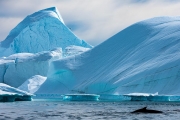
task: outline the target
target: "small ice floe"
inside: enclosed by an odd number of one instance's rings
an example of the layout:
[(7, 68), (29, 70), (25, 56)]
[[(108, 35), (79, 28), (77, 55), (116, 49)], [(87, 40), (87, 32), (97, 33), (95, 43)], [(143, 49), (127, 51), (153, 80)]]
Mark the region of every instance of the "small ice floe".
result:
[(18, 89), (10, 86), (3, 83), (0, 83), (0, 102), (7, 102), (22, 101), (31, 101), (32, 99), (33, 94), (31, 94), (29, 93)]
[(170, 98), (172, 96), (164, 95), (158, 95), (158, 92), (157, 92), (153, 94), (147, 93), (133, 93), (123, 95), (126, 96), (131, 97), (131, 101), (171, 101)]
[(101, 95), (91, 94), (64, 94), (66, 95), (62, 95), (63, 99), (63, 100), (68, 101), (98, 101), (100, 96)]

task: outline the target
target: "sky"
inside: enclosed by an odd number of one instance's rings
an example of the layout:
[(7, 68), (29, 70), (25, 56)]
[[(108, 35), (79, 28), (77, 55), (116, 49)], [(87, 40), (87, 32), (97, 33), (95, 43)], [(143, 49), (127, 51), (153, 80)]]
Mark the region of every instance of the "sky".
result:
[(4, 40), (11, 30), (21, 21), (27, 16), (35, 12), (49, 7), (56, 6), (58, 9), (66, 25), (80, 38), (84, 40), (94, 46), (98, 45), (110, 37), (114, 35), (129, 26), (139, 21), (155, 17), (162, 16), (180, 16), (179, 7), (180, 9), (180, 0), (0, 0), (0, 41)]

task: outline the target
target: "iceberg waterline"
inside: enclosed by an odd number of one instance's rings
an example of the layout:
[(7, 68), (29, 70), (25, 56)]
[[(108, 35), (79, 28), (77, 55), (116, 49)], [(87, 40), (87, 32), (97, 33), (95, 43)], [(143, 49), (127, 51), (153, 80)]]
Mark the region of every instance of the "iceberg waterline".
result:
[(150, 19), (136, 23), (121, 31), (94, 48), (90, 45), (73, 34), (65, 25), (57, 9), (53, 7), (39, 11), (27, 17), (11, 31), (7, 38), (2, 42), (0, 44), (0, 56), (7, 56), (0, 59), (0, 82), (2, 82), (37, 95), (37, 97), (43, 97), (50, 98), (50, 95), (76, 94), (80, 93), (87, 94), (95, 94), (104, 96), (104, 99), (112, 98), (113, 99), (121, 99), (121, 95), (132, 93), (153, 93), (158, 92), (160, 96), (180, 96), (179, 68), (180, 60), (179, 54), (180, 38), (179, 40), (180, 30), (180, 17), (160, 17)]

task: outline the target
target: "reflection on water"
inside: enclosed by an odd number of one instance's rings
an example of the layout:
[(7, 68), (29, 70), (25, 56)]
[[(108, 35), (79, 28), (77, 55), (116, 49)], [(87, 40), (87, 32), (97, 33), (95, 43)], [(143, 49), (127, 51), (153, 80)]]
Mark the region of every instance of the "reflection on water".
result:
[[(95, 120), (99, 119), (103, 120), (107, 120), (112, 119), (110, 120), (125, 119), (133, 120), (142, 119), (150, 120), (155, 119), (160, 120), (179, 119), (180, 117), (180, 102), (99, 102), (101, 101), (95, 102), (73, 102), (53, 101), (31, 101), (26, 102), (16, 102), (4, 103), (0, 103), (0, 120), (6, 119), (11, 120), (42, 120), (40, 119), (46, 120), (44, 119), (57, 120), (62, 119), (79, 120), (83, 119), (88, 120)], [(146, 106), (150, 109), (154, 109), (163, 111), (165, 113), (159, 114), (135, 114), (129, 113), (135, 110)]]

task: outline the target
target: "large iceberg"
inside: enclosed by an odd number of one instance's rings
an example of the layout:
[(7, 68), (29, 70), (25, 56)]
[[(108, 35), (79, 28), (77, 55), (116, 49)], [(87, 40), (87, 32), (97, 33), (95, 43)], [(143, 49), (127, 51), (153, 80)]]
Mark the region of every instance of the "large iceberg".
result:
[[(62, 95), (69, 95), (73, 96), (82, 95), (99, 95), (106, 100), (109, 98), (116, 99), (126, 99), (130, 100), (129, 96), (134, 99), (147, 99), (146, 96), (137, 94), (138, 93), (148, 94), (148, 99), (162, 100), (169, 99), (169, 96), (172, 96), (179, 100), (180, 92), (180, 48), (180, 28), (178, 27), (180, 24), (180, 17), (159, 17), (150, 19), (136, 23), (121, 31), (101, 44), (93, 48), (89, 44), (75, 36), (67, 27), (64, 23), (59, 13), (55, 7), (45, 9), (28, 16), (12, 30), (5, 40), (0, 43), (0, 82), (5, 83), (11, 86), (36, 94), (37, 97), (58, 97)], [(158, 92), (158, 96), (153, 96), (151, 95)], [(137, 93), (134, 95), (129, 93)]]
[(57, 47), (61, 47), (64, 50), (67, 46), (72, 45), (80, 46), (88, 48), (91, 48), (92, 46), (80, 39), (72, 33), (70, 29), (65, 25), (63, 20), (56, 7), (51, 7), (34, 13), (28, 16), (22, 21), (13, 29), (11, 31), (4, 41), (3, 40), (0, 44), (0, 56), (7, 56), (16, 53), (20, 53), (24, 52), (29, 53), (35, 53), (43, 51), (48, 51), (53, 49)]
[(101, 44), (88, 51), (81, 54), (62, 59), (56, 60), (51, 62), (49, 71), (47, 77), (47, 79), (36, 93), (37, 94), (46, 93), (76, 94), (74, 93), (94, 94), (98, 94), (121, 95), (131, 93), (154, 93), (158, 92), (160, 96), (161, 95), (180, 95), (180, 81), (179, 83), (180, 75), (180, 37), (180, 17), (158, 17), (136, 23), (118, 33), (107, 40)]
[(80, 39), (72, 33), (70, 29), (65, 25), (63, 20), (56, 7), (51, 7), (53, 8), (48, 8), (34, 13), (34, 14), (28, 16), (13, 29), (4, 41), (0, 42), (0, 82), (5, 83), (9, 85), (14, 87), (18, 87), (22, 85), (22, 84), (33, 76), (38, 75), (43, 76), (47, 76), (48, 68), (49, 70), (49, 65), (51, 61), (77, 54), (79, 54), (92, 48), (92, 46)]

